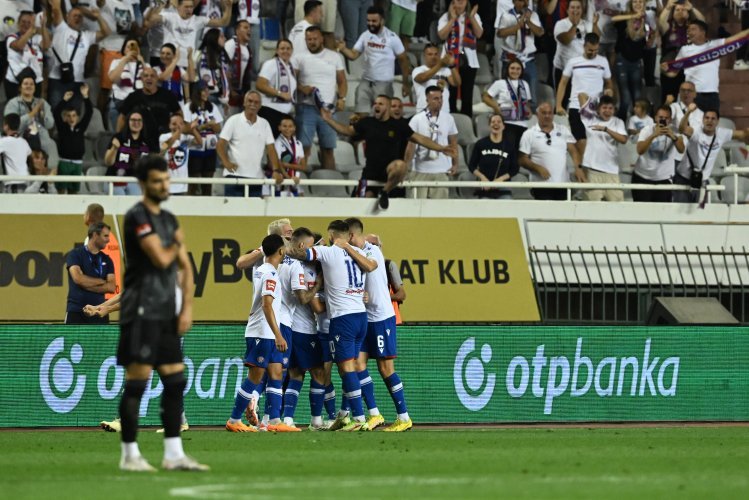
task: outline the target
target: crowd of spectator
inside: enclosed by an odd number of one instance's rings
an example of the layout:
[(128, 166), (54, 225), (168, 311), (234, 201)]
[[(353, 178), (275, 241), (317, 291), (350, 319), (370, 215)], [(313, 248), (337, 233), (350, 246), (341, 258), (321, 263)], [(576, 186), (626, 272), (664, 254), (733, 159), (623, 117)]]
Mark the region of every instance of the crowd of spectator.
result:
[[(749, 130), (738, 130), (720, 116), (719, 60), (676, 70), (670, 62), (749, 37), (749, 30), (711, 41), (704, 15), (687, 0), (279, 0), (0, 0), (3, 46), (4, 136), (0, 141), (4, 173), (14, 175), (103, 173), (108, 176), (131, 176), (136, 159), (147, 154), (164, 154), (175, 178), (214, 177), (297, 179), (305, 177), (360, 180), (353, 196), (379, 197), (380, 208), (387, 208), (390, 197), (448, 198), (448, 188), (398, 189), (401, 180), (478, 180), (497, 183), (497, 188), (470, 191), (477, 198), (511, 199), (514, 192), (505, 183), (515, 181), (616, 183), (631, 178), (637, 184), (681, 184), (704, 188), (724, 150), (749, 140)], [(243, 196), (304, 196), (302, 186), (274, 189), (230, 184), (218, 191), (210, 185), (173, 185), (172, 194)], [(79, 193), (82, 183), (29, 181), (5, 182), (5, 192)], [(696, 193), (634, 190), (634, 201), (695, 201)], [(622, 201), (623, 191), (581, 190), (581, 199)], [(566, 189), (532, 189), (535, 199), (567, 199)], [(138, 183), (116, 182), (115, 194), (139, 195)], [(743, 53), (734, 68), (749, 69)], [(367, 182), (386, 182), (384, 189)]]

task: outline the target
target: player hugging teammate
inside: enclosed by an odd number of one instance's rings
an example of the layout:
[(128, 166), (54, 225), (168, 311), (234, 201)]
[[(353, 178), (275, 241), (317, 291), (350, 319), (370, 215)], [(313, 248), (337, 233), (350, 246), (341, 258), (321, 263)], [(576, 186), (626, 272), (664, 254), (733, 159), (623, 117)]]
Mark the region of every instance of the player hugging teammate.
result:
[[(225, 425), (230, 432), (255, 432), (259, 431), (296, 432), (301, 430), (294, 425), (294, 414), (306, 372), (311, 376), (309, 397), (311, 413), (310, 430), (368, 431), (386, 423), (377, 407), (372, 380), (367, 370), (367, 361), (371, 356), (377, 360), (378, 370), (391, 394), (399, 417), (384, 431), (399, 432), (408, 430), (413, 426), (407, 411), (402, 382), (393, 368), (396, 355), (396, 321), (390, 294), (384, 257), (379, 248), (364, 239), (362, 222), (355, 218), (331, 221), (327, 229), (330, 246), (326, 246), (307, 228), (293, 229), (288, 218), (271, 222), (261, 247), (240, 257), (236, 265), (242, 269), (253, 267), (253, 300), (245, 334), (247, 347), (244, 358), (249, 373), (237, 393), (231, 417)], [(332, 361), (337, 364), (343, 387), (342, 408), (335, 414), (335, 392), (330, 379)], [(266, 395), (265, 415), (260, 422), (256, 416), (257, 401), (264, 390)], [(362, 398), (370, 413), (365, 417)], [(321, 417), (324, 406), (328, 419)], [(244, 413), (249, 425), (241, 422)], [(283, 392), (284, 379), (288, 384)]]

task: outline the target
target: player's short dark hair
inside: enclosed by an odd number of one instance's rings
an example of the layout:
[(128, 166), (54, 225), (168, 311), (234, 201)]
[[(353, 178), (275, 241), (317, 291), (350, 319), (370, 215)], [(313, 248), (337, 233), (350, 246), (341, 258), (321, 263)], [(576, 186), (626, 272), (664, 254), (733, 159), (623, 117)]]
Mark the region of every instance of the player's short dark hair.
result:
[(93, 203), (87, 206), (86, 213), (87, 217), (92, 220), (96, 222), (100, 222), (103, 220), (105, 212), (103, 206), (97, 203)]
[(310, 14), (313, 10), (322, 5), (322, 2), (319, 0), (307, 0), (304, 4), (303, 8), (304, 10), (304, 15), (306, 16)]
[(706, 22), (698, 19), (692, 19), (694, 20), (690, 20), (688, 24), (691, 25), (695, 25), (699, 27), (704, 33), (708, 33), (708, 26)]
[(611, 105), (616, 106), (616, 102), (613, 97), (606, 95), (602, 95), (599, 99), (598, 105), (599, 109), (601, 105)]
[(111, 228), (107, 223), (101, 222), (96, 222), (89, 225), (88, 230), (88, 237), (91, 238), (95, 234), (101, 234), (104, 228), (111, 230)]
[(385, 17), (385, 15), (384, 11), (381, 7), (377, 6), (372, 6), (368, 8), (366, 13), (369, 14), (376, 14), (383, 18)]
[(262, 249), (265, 256), (269, 257), (276, 254), (279, 250), (285, 246), (284, 238), (276, 234), (272, 234), (265, 237), (262, 242)]
[(168, 172), (168, 166), (165, 158), (159, 155), (154, 154), (150, 154), (140, 158), (136, 163), (135, 168), (135, 173), (138, 180), (145, 182), (148, 178), (150, 171), (155, 170), (161, 172)]
[(305, 33), (316, 32), (320, 32), (318, 33), (322, 34), (322, 31), (320, 27), (315, 25), (313, 25), (306, 28)]
[(358, 218), (357, 217), (346, 218), (344, 222), (348, 225), (350, 231), (363, 232), (364, 228), (363, 222)]
[(306, 227), (300, 227), (296, 229), (292, 232), (291, 240), (297, 241), (306, 238), (314, 238), (314, 233)]
[(79, 109), (71, 102), (66, 102), (68, 103), (63, 103), (61, 107), (61, 112), (66, 113), (73, 112), (79, 113)]
[(600, 37), (597, 33), (590, 32), (585, 35), (584, 40), (584, 44), (597, 45), (600, 43)]
[(333, 220), (328, 224), (327, 230), (339, 233), (349, 233), (349, 226), (345, 221), (341, 220)]
[(440, 87), (435, 85), (431, 85), (425, 89), (425, 95), (427, 95), (432, 92), (437, 92), (442, 93), (443, 91)]
[(15, 113), (10, 113), (12, 114), (5, 115), (3, 123), (6, 124), (11, 131), (18, 131), (20, 127), (20, 123), (21, 119), (19, 114)]

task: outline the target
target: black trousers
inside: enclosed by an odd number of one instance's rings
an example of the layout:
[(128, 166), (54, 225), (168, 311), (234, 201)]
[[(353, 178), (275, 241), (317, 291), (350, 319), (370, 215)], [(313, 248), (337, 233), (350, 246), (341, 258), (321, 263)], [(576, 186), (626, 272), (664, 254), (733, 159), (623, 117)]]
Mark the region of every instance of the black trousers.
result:
[[(632, 190), (633, 201), (638, 202), (647, 202), (670, 203), (672, 200), (672, 191), (661, 191), (639, 190)], [(661, 185), (664, 184), (672, 184), (670, 179), (655, 181), (643, 178), (633, 172), (631, 182), (633, 184)]]
[(449, 102), (451, 112), (464, 114), (472, 118), (473, 96), (473, 92), (477, 69), (465, 65), (458, 70), (462, 81), (460, 89), (461, 99), (461, 108), (457, 109), (458, 88), (450, 86), (450, 95)]

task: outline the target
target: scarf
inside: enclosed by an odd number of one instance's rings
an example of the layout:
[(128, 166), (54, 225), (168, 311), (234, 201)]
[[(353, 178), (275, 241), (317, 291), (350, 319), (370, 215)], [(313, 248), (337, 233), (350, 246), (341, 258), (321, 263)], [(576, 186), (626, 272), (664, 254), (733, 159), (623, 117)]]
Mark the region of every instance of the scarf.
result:
[[(232, 106), (241, 106), (244, 94), (250, 87), (250, 80), (253, 55), (250, 45), (241, 45), (236, 37), (234, 37), (235, 49), (231, 59), (231, 77), (230, 81), (232, 94), (229, 103)], [(242, 71), (242, 48), (246, 48), (248, 52), (248, 61), (244, 71)]]
[[(291, 92), (291, 76), (294, 70), (290, 62), (288, 64), (283, 62), (280, 58), (276, 57), (277, 64), (276, 87), (280, 92)], [(274, 102), (281, 103), (287, 102), (278, 97), (274, 97)], [(294, 102), (294, 96), (292, 93), (292, 102)]]
[(749, 36), (745, 36), (732, 42), (722, 44), (722, 45), (710, 48), (697, 54), (672, 61), (666, 63), (669, 72), (674, 72), (682, 69), (689, 68), (714, 61), (720, 58), (736, 51), (749, 41)]
[(510, 121), (517, 121), (530, 119), (530, 108), (528, 105), (528, 98), (523, 80), (518, 80), (518, 89), (516, 93), (509, 79), (505, 79), (512, 102), (513, 106), (510, 110), (502, 110), (503, 119)]
[(204, 51), (201, 59), (199, 72), (201, 80), (205, 82), (209, 90), (210, 94), (215, 94), (223, 102), (227, 101), (229, 93), (229, 84), (227, 75), (228, 71), (226, 58), (228, 57), (222, 49), (219, 59), (219, 63), (217, 68), (213, 69), (209, 67), (207, 55)]
[(465, 20), (464, 22), (465, 26), (464, 33), (462, 41), (460, 37), (460, 16), (455, 19), (447, 40), (447, 53), (453, 56), (454, 62), (455, 65), (460, 66), (461, 44), (463, 50), (468, 49), (476, 50), (476, 38), (473, 32), (470, 19), (465, 13)]

